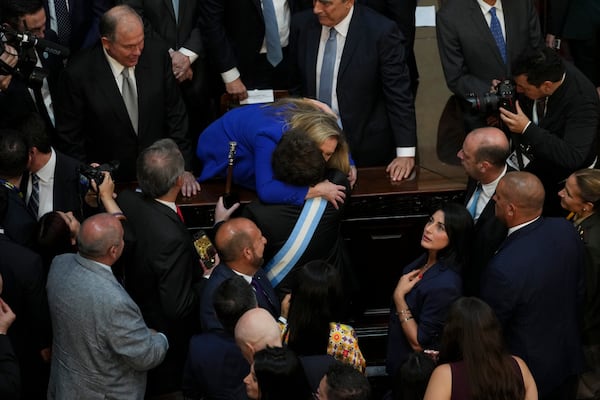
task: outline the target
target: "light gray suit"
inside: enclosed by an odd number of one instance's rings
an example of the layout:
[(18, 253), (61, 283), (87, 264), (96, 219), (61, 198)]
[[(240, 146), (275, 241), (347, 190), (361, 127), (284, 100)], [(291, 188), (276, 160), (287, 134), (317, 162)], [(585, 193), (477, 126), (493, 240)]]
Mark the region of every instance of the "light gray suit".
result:
[(47, 284), (47, 291), (54, 335), (52, 353), (51, 373), (48, 394), (48, 399), (143, 399), (146, 386), (146, 371), (161, 363), (168, 348), (168, 343), (164, 336), (152, 333), (145, 324), (139, 309), (109, 270), (96, 263), (77, 254), (64, 254), (55, 258), (51, 266)]

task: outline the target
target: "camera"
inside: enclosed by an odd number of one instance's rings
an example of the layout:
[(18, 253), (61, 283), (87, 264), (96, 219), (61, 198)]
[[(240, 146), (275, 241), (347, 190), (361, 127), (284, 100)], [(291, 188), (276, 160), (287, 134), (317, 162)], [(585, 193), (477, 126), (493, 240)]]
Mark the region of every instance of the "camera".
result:
[(514, 84), (509, 80), (502, 80), (497, 86), (495, 92), (489, 92), (484, 94), (482, 100), (474, 93), (470, 93), (465, 97), (473, 112), (493, 112), (498, 111), (500, 107), (504, 108), (514, 113), (516, 112), (515, 105), (515, 99), (516, 92)]
[(111, 161), (111, 162), (100, 165), (101, 166), (94, 167), (87, 165), (82, 165), (79, 167), (79, 171), (81, 178), (81, 183), (86, 186), (90, 188), (90, 181), (94, 181), (97, 186), (101, 185), (104, 179), (104, 175), (103, 172), (106, 171), (113, 177), (113, 172), (117, 171), (119, 167), (119, 161)]

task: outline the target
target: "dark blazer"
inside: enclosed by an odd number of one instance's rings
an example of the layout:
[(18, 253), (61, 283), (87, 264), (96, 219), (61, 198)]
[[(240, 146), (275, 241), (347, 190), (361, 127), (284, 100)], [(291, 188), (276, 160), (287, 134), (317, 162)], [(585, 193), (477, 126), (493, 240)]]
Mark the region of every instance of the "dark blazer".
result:
[(509, 352), (522, 358), (528, 365), (536, 382), (541, 397), (551, 394), (553, 389), (562, 384), (567, 377), (580, 373), (582, 369), (582, 358), (578, 316), (581, 312), (583, 297), (583, 283), (582, 279), (584, 256), (583, 245), (572, 225), (563, 218), (540, 218), (508, 236), (484, 272), (482, 279), (481, 298), (489, 304), (495, 312), (502, 326)]
[(182, 374), (189, 340), (193, 333), (199, 331), (198, 312), (199, 285), (203, 279), (199, 259), (192, 242), (192, 238), (185, 226), (174, 211), (153, 199), (148, 199), (130, 191), (124, 191), (119, 194), (117, 201), (127, 218), (126, 228), (133, 234), (134, 242), (126, 243), (126, 262), (126, 288), (140, 308), (148, 327), (164, 333), (169, 340), (169, 349), (163, 363), (149, 372), (147, 393), (158, 394), (180, 390)]
[(0, 396), (5, 399), (18, 399), (20, 394), (20, 375), (19, 366), (9, 338), (7, 335), (0, 335)]
[[(203, 332), (222, 332), (223, 328), (216, 315), (213, 304), (213, 296), (218, 286), (227, 279), (236, 275), (234, 271), (224, 263), (222, 263), (215, 267), (202, 291), (202, 296), (200, 304), (200, 319)], [(280, 303), (267, 277), (261, 267), (254, 276), (258, 279), (264, 291), (267, 303), (261, 301), (262, 296), (257, 298), (259, 307), (263, 308), (270, 312), (276, 320), (280, 315)]]
[(584, 220), (576, 227), (579, 234), (584, 243), (586, 252), (584, 274), (584, 279), (586, 291), (585, 298), (584, 314), (583, 337), (584, 344), (589, 345), (600, 344), (600, 214), (597, 212)]
[[(353, 158), (357, 166), (387, 165), (396, 156), (395, 147), (416, 147), (416, 125), (414, 107), (402, 43), (403, 38), (396, 24), (367, 7), (355, 5), (340, 63), (336, 87), (340, 115)], [(293, 16), (290, 37), (290, 63), (293, 91), (308, 97), (316, 98), (316, 63), (322, 26), (312, 11), (306, 11)]]
[(448, 88), (457, 95), (464, 98), (466, 94), (473, 92), (481, 96), (489, 91), (493, 79), (506, 79), (511, 77), (511, 65), (519, 55), (530, 48), (538, 48), (543, 45), (538, 16), (532, 0), (504, 0), (502, 3), (506, 33), (507, 64), (503, 62), (498, 48), (479, 5), (476, 0), (449, 0), (444, 2), (436, 17), (436, 28), (440, 57)]
[[(558, 89), (547, 99), (546, 114), (539, 122), (539, 126), (533, 123), (529, 124), (523, 135), (518, 137), (521, 143), (531, 147), (530, 152), (535, 158), (525, 169), (537, 175), (544, 185), (546, 192), (545, 213), (549, 211), (556, 214), (555, 210), (560, 210), (559, 198), (556, 194), (562, 187), (562, 181), (568, 177), (573, 171), (590, 166), (597, 154), (597, 136), (600, 131), (600, 102), (594, 86), (577, 68), (565, 62), (566, 74), (565, 79)], [(533, 102), (524, 96), (520, 96), (520, 105), (525, 114), (531, 119)]]
[(215, 399), (248, 400), (243, 380), (250, 371), (250, 366), (243, 356), (233, 337), (223, 332), (211, 332), (193, 336), (190, 341), (188, 356), (183, 377), (183, 394), (190, 399)]
[[(445, 322), (447, 312), (452, 303), (462, 295), (462, 282), (460, 274), (441, 262), (437, 262), (424, 274), (422, 279), (406, 296), (406, 301), (418, 326), (417, 339), (420, 345), (425, 349), (437, 349)], [(392, 305), (388, 329), (388, 342), (386, 362), (386, 369), (389, 376), (395, 376), (401, 366), (413, 351), (402, 329), (395, 305)], [(425, 254), (404, 268), (402, 274), (408, 273), (423, 266), (427, 260), (427, 254)]]
[(4, 228), (6, 236), (7, 236), (16, 243), (27, 247), (31, 249), (35, 249), (38, 226), (36, 217), (30, 212), (25, 203), (22, 195), (16, 187), (11, 189), (0, 184), (0, 190), (6, 190), (8, 194), (8, 199), (7, 210), (4, 221), (0, 221), (0, 226)]
[[(474, 225), (474, 233), (471, 247), (470, 258), (462, 273), (463, 277), (464, 291), (465, 296), (478, 296), (480, 288), (481, 274), (500, 245), (507, 235), (507, 228), (495, 215), (495, 201), (491, 197), (482, 211), (477, 221)], [(465, 207), (475, 191), (477, 182), (470, 178), (468, 179), (465, 201)], [(508, 171), (513, 170), (509, 166)]]
[[(261, 48), (265, 33), (263, 14), (260, 0), (205, 0), (200, 2), (200, 13), (202, 30), (205, 36), (207, 48), (210, 60), (214, 63), (217, 72), (221, 73), (237, 67), (240, 72), (242, 80), (256, 81), (256, 75), (260, 73), (257, 69), (260, 58), (259, 52)], [(301, 9), (310, 8), (312, 3), (307, 0), (287, 0), (291, 14)]]
[[(71, 34), (68, 46), (72, 52), (91, 47), (100, 40), (99, 25), (99, 21), (104, 12), (111, 8), (113, 0), (69, 0), (69, 12), (71, 24)], [(48, 8), (48, 2), (54, 0), (44, 0), (44, 8), (46, 12), (46, 29), (50, 31), (50, 16)]]
[(107, 60), (100, 44), (83, 52), (73, 59), (65, 70), (60, 83), (61, 89), (55, 100), (55, 109), (58, 138), (57, 147), (67, 154), (83, 161), (103, 163), (118, 159), (121, 164), (116, 177), (121, 180), (136, 180), (135, 163), (139, 152), (161, 138), (172, 138), (178, 145), (186, 161), (186, 169), (190, 170), (192, 151), (189, 141), (186, 136), (188, 128), (186, 110), (172, 72), (171, 60), (164, 46), (152, 39), (146, 39), (144, 49), (135, 70), (138, 98), (139, 120), (138, 135), (134, 131), (122, 98)]

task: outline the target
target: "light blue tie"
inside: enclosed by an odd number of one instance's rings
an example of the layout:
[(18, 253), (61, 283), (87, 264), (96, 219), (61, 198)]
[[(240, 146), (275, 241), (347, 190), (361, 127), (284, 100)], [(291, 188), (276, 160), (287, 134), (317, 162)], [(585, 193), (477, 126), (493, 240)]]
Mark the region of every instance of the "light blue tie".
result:
[(271, 65), (275, 67), (282, 61), (283, 57), (279, 34), (279, 29), (276, 17), (275, 9), (272, 0), (262, 0), (263, 10), (263, 15), (265, 26), (265, 34), (267, 54), (267, 59)]
[(506, 51), (506, 45), (504, 37), (502, 33), (500, 22), (496, 14), (496, 8), (491, 6), (490, 12), (491, 16), (490, 29), (496, 43), (500, 51), (500, 53), (505, 64), (507, 62)]
[(331, 106), (332, 100), (333, 79), (337, 48), (336, 31), (334, 28), (330, 28), (328, 39), (325, 46), (321, 71), (320, 75), (318, 99), (323, 102)]
[(472, 196), (472, 201), (470, 205), (468, 210), (472, 217), (475, 218), (476, 213), (477, 209), (477, 204), (482, 191), (482, 188), (481, 183), (477, 183), (476, 189), (475, 190)]
[(172, 0), (172, 2), (176, 23), (178, 22), (179, 6), (179, 0)]

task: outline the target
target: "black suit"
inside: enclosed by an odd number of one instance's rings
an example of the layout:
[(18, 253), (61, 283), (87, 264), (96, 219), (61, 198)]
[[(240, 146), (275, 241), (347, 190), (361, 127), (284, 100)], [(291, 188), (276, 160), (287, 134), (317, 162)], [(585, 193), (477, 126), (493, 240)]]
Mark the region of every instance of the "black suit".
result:
[[(253, 88), (265, 88), (288, 89), (282, 86), (285, 82), (273, 82), (272, 75), (277, 74), (283, 81), (287, 78), (284, 71), (278, 71), (285, 67), (286, 63), (284, 51), (284, 61), (266, 74), (261, 69), (265, 62), (264, 54), (259, 54), (265, 35), (265, 28), (260, 0), (205, 0), (200, 2), (202, 28), (205, 35), (209, 58), (213, 62), (217, 72), (221, 73), (237, 67), (241, 75), (242, 80), (248, 89)], [(291, 14), (310, 6), (311, 2), (306, 0), (287, 0)]]
[(19, 398), (20, 388), (20, 375), (19, 366), (9, 338), (7, 335), (0, 335), (0, 397), (8, 399)]
[[(410, 90), (410, 82), (406, 66), (402, 42), (402, 36), (395, 23), (366, 7), (355, 5), (340, 63), (336, 86), (340, 117), (348, 140), (353, 158), (357, 166), (387, 165), (396, 155), (395, 147), (416, 147), (416, 124), (413, 99)], [(295, 91), (307, 97), (316, 97), (316, 65), (322, 25), (312, 11), (305, 11), (293, 17), (290, 38), (290, 63)]]
[[(546, 114), (539, 122), (539, 126), (532, 122), (522, 135), (516, 135), (522, 144), (531, 147), (530, 152), (535, 159), (524, 169), (537, 175), (544, 185), (546, 192), (546, 199), (543, 212), (547, 215), (561, 215), (562, 211), (557, 193), (562, 187), (562, 181), (568, 177), (573, 171), (590, 166), (597, 155), (597, 137), (600, 126), (600, 102), (594, 86), (579, 70), (570, 64), (565, 63), (566, 75), (564, 81), (552, 95), (547, 99)], [(533, 104), (531, 100), (521, 96), (520, 102), (522, 110), (531, 120)]]
[(100, 45), (83, 52), (71, 62), (62, 75), (61, 88), (55, 102), (55, 111), (59, 143), (57, 148), (82, 161), (103, 163), (118, 159), (121, 164), (116, 176), (121, 180), (136, 180), (135, 163), (139, 152), (161, 138), (172, 138), (178, 145), (186, 161), (186, 171), (190, 168), (192, 156), (192, 148), (186, 136), (188, 129), (186, 110), (172, 72), (171, 61), (166, 49), (159, 43), (151, 39), (146, 39), (144, 49), (135, 70), (138, 97), (139, 121), (138, 134), (135, 133), (111, 69)]
[(0, 227), (3, 227), (6, 235), (16, 243), (27, 247), (31, 249), (35, 248), (38, 228), (37, 218), (27, 208), (22, 195), (17, 187), (8, 188), (0, 184), (0, 190), (6, 190), (8, 194), (8, 199), (7, 210), (4, 221), (0, 221)]
[(169, 350), (162, 364), (149, 372), (147, 393), (156, 395), (180, 390), (182, 373), (187, 353), (189, 339), (195, 331), (199, 331), (198, 310), (198, 286), (203, 278), (199, 260), (190, 235), (185, 226), (174, 211), (165, 205), (132, 192), (126, 191), (119, 194), (118, 203), (127, 217), (126, 227), (134, 235), (134, 243), (128, 242), (125, 256), (126, 266), (126, 288), (140, 308), (145, 321), (149, 327), (165, 334), (169, 340)]

